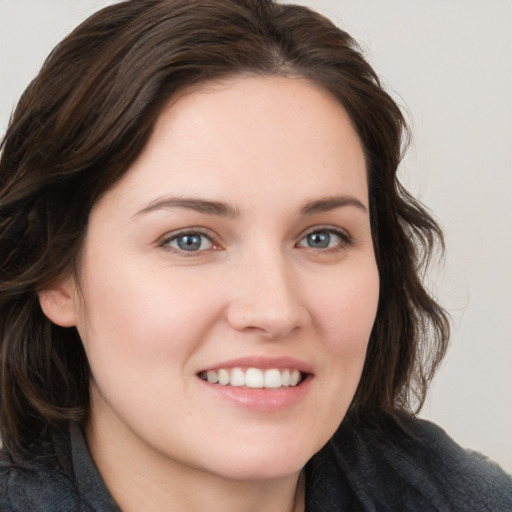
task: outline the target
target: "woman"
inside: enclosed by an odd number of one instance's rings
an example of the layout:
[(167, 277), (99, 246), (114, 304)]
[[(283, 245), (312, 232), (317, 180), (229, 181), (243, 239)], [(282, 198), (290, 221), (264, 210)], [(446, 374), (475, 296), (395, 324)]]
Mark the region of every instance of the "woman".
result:
[(413, 418), (447, 347), (448, 323), (443, 309), (426, 293), (418, 274), (441, 233), (435, 222), (397, 182), (396, 172), (407, 131), (402, 115), (348, 35), (311, 10), (264, 1), (141, 0), (118, 3), (90, 17), (58, 46), (20, 101), (2, 144), (0, 214), (2, 387), (1, 430), (5, 448), (1, 465), (1, 510), (271, 510), (509, 510), (512, 482), (501, 470), (456, 446), (437, 426)]

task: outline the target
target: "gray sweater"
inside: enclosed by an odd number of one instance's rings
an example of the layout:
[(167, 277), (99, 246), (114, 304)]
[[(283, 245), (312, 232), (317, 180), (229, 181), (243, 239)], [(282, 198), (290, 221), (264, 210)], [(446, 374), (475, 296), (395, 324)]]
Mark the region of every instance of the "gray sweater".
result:
[[(399, 425), (391, 420), (378, 428), (373, 428), (347, 418), (327, 445), (309, 461), (305, 468), (306, 484), (306, 512), (364, 511), (387, 512), (414, 511), (507, 512), (512, 512), (512, 480), (497, 466), (476, 453), (464, 450), (452, 441), (439, 427), (425, 421), (404, 417)], [(32, 455), (24, 464), (16, 465), (11, 463), (7, 454), (0, 455), (0, 512), (119, 512), (92, 460), (81, 427), (72, 424), (68, 430), (50, 442), (34, 447)]]

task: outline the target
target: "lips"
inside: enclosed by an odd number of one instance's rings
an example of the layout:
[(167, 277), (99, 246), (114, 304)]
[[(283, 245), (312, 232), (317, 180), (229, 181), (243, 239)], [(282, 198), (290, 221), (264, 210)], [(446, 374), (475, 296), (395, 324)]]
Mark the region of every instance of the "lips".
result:
[(197, 375), (203, 380), (220, 388), (237, 389), (283, 390), (297, 387), (314, 374), (311, 365), (297, 358), (286, 356), (277, 357), (253, 356), (245, 356), (217, 363), (217, 365), (202, 369)]
[(226, 360), (204, 368), (197, 372), (198, 380), (203, 384), (202, 388), (213, 396), (240, 409), (244, 409), (254, 413), (274, 413), (298, 406), (308, 396), (315, 378), (311, 365), (297, 358), (285, 356), (279, 357), (268, 357), (255, 355)]
[(232, 368), (218, 368), (204, 371), (199, 374), (200, 378), (212, 384), (217, 384), (223, 386), (245, 387), (255, 389), (275, 389), (293, 387), (297, 386), (303, 379), (303, 375), (297, 368), (269, 368), (265, 369), (254, 367), (243, 368), (237, 367)]

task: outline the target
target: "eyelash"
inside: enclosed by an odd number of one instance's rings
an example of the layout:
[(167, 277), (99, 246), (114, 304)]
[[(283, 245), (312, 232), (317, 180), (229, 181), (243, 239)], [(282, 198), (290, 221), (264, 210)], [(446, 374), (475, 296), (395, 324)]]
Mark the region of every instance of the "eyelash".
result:
[[(198, 228), (190, 228), (176, 232), (171, 235), (165, 237), (160, 244), (165, 250), (177, 253), (182, 256), (189, 257), (208, 251), (217, 250), (220, 246), (218, 238), (208, 231)], [(341, 241), (333, 247), (318, 248), (318, 251), (324, 253), (337, 252), (353, 245), (354, 241), (353, 237), (345, 231), (335, 228), (318, 226), (302, 234), (300, 240), (295, 245), (295, 247), (303, 247), (315, 250), (315, 248), (306, 246), (302, 246), (299, 244), (309, 236), (322, 233), (338, 237)], [(198, 236), (209, 240), (212, 246), (206, 249), (201, 249), (189, 251), (177, 247), (173, 247), (169, 244), (184, 236)]]
[[(191, 228), (189, 229), (184, 229), (165, 237), (160, 244), (165, 250), (177, 253), (182, 256), (189, 257), (208, 251), (217, 250), (220, 245), (217, 237), (214, 236), (211, 232), (197, 228)], [(174, 247), (170, 246), (170, 243), (184, 236), (199, 236), (208, 239), (211, 243), (213, 247), (206, 249), (202, 249), (195, 251), (187, 251), (178, 247)]]
[[(333, 247), (321, 248), (318, 252), (327, 253), (334, 253), (341, 250), (348, 248), (354, 244), (354, 238), (347, 232), (338, 228), (334, 228), (329, 226), (316, 226), (308, 231), (302, 236), (297, 244), (298, 246), (304, 240), (309, 236), (314, 234), (325, 233), (330, 235), (334, 235), (340, 239), (340, 243)], [(311, 249), (315, 248), (310, 247)]]

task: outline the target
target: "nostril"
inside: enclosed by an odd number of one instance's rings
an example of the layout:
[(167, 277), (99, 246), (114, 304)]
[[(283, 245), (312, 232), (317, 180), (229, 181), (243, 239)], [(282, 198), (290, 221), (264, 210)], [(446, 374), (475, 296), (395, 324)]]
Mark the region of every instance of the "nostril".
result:
[(288, 337), (308, 324), (309, 320), (309, 312), (301, 305), (277, 307), (272, 307), (272, 299), (269, 299), (266, 304), (231, 304), (227, 314), (227, 320), (231, 327), (240, 332), (259, 334), (260, 333), (270, 340), (281, 340)]

